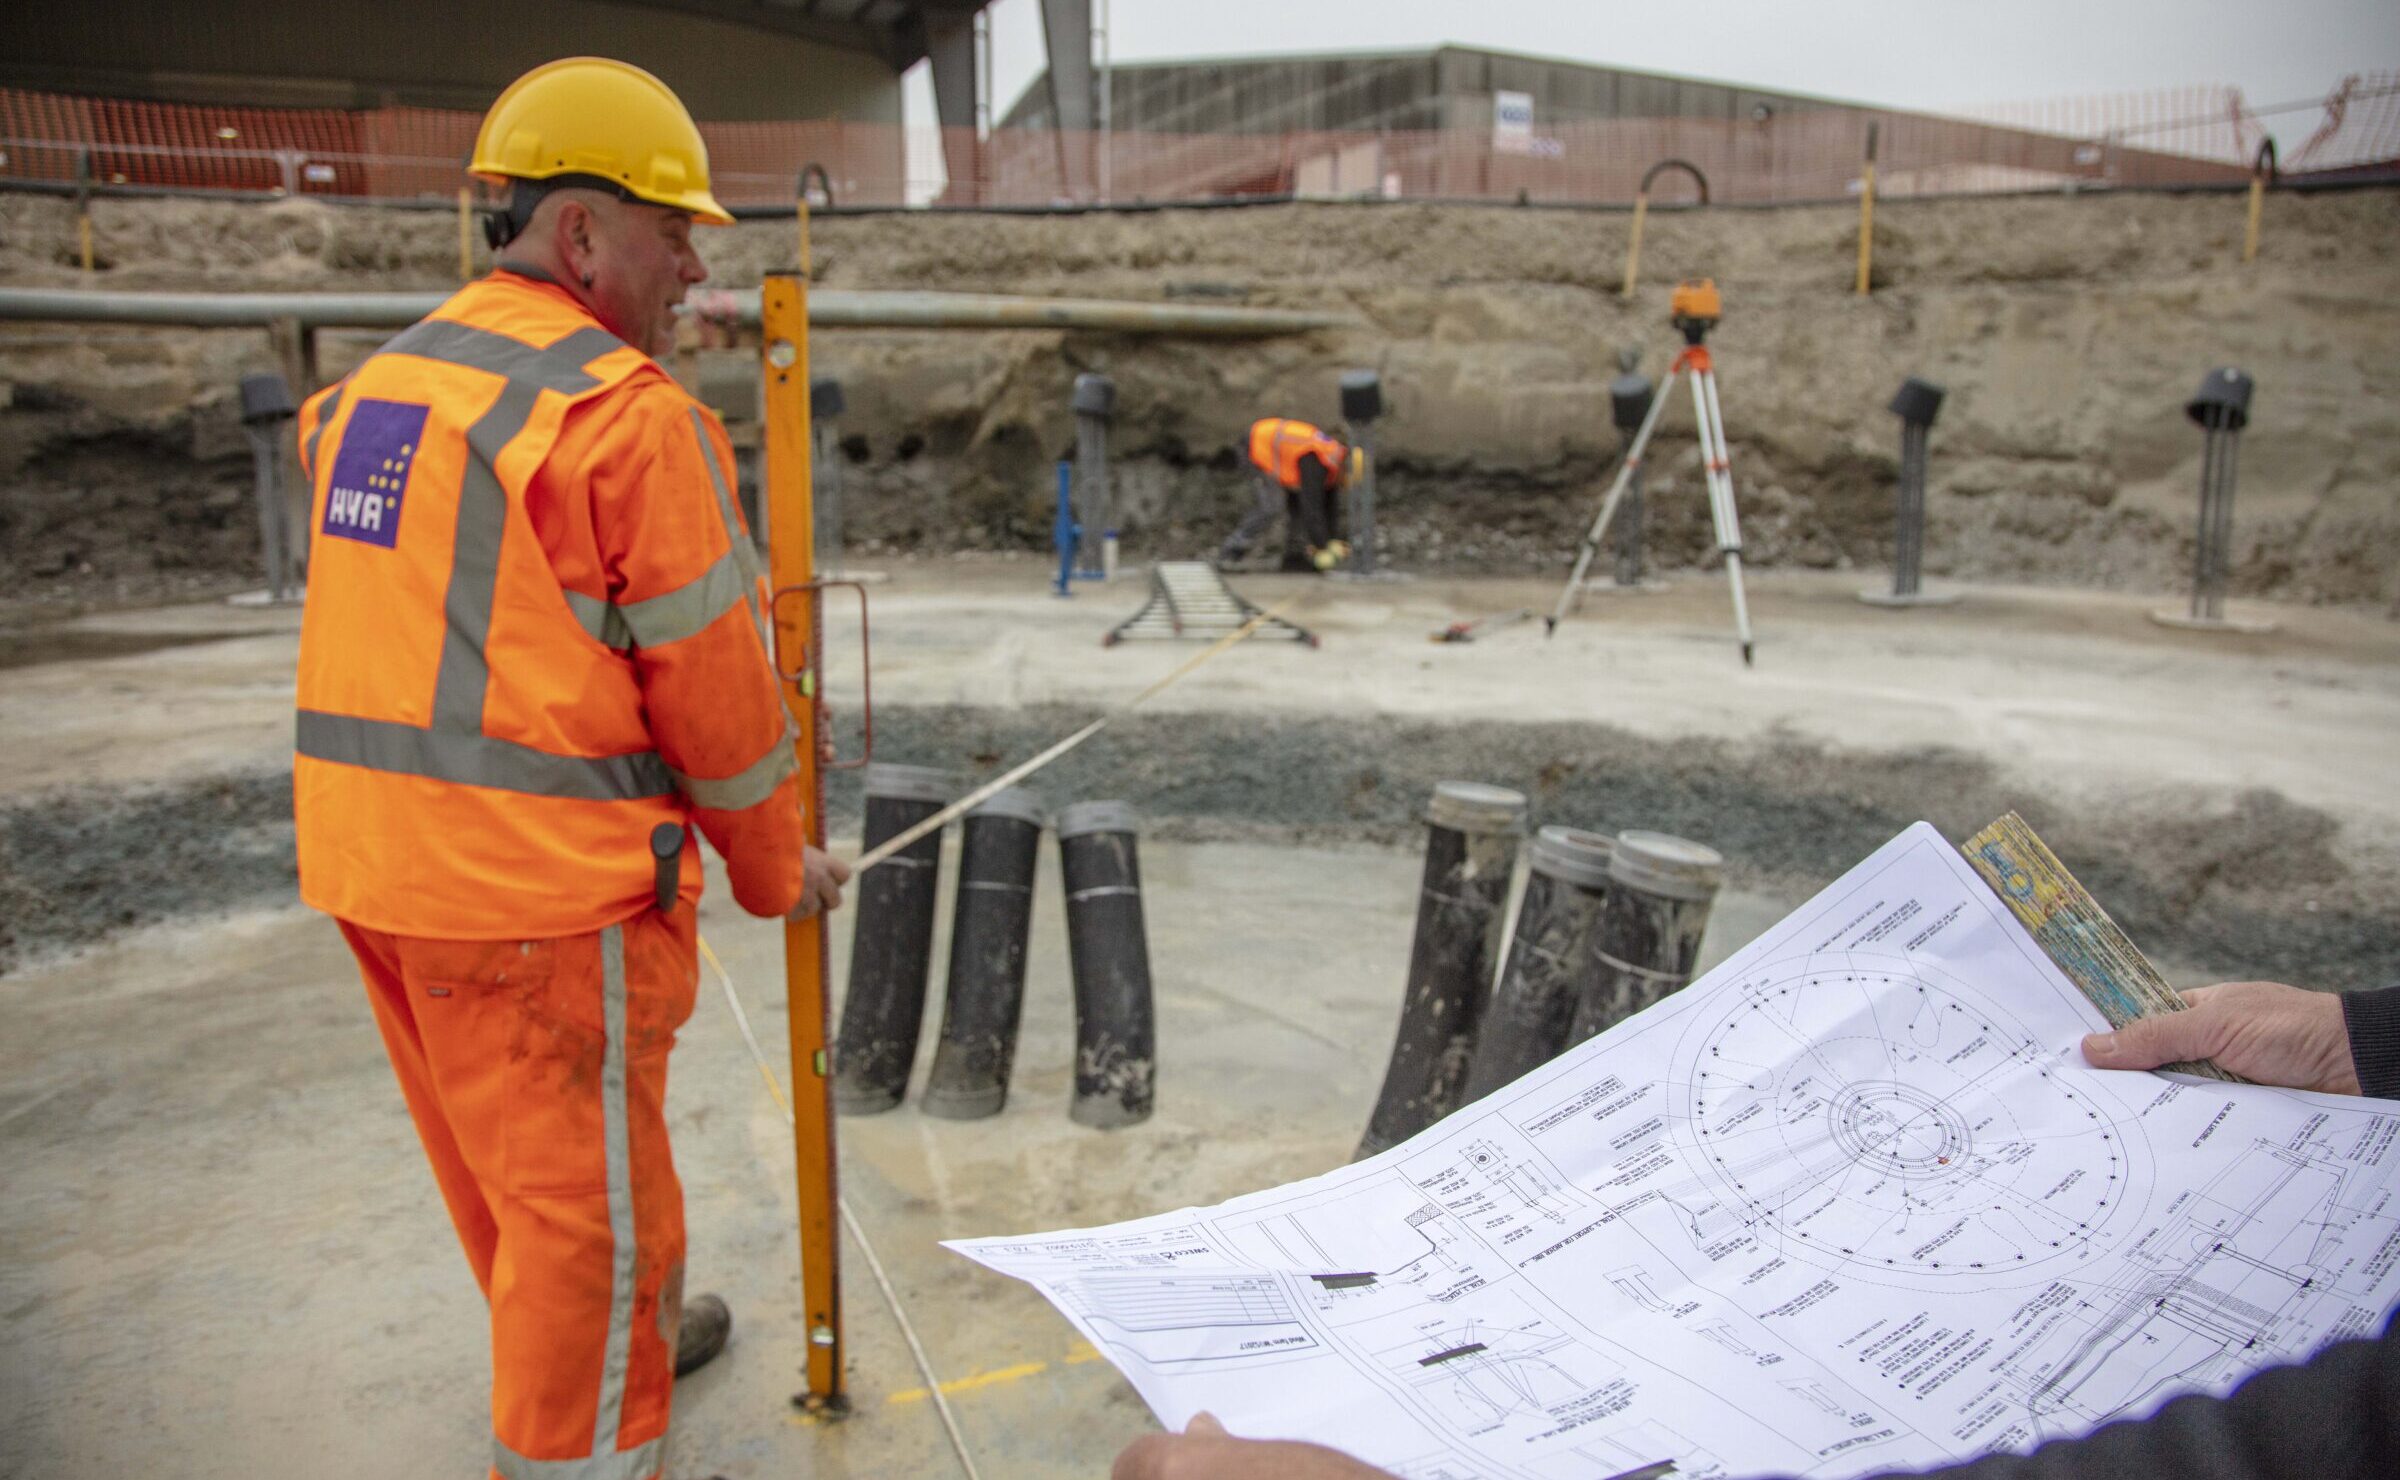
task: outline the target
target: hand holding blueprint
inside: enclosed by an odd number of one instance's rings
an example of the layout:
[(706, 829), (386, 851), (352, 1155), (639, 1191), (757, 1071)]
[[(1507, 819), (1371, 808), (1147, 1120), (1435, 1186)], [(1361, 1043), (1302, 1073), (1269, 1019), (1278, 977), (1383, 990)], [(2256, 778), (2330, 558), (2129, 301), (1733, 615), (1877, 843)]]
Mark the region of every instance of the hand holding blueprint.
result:
[(2400, 1104), (2087, 1068), (2076, 1045), (2104, 1022), (1935, 830), (1920, 823), (1684, 992), (1375, 1158), (1275, 1190), (1095, 1230), (959, 1241), (948, 1246), (1040, 1289), (1174, 1428), (1206, 1408), (1239, 1434), (1324, 1441), (1415, 1480), (1595, 1480), (1667, 1460), (1684, 1476), (1849, 1476), (2032, 1447), (2309, 1354), (2332, 1339), (2377, 1333), (2400, 1296)]

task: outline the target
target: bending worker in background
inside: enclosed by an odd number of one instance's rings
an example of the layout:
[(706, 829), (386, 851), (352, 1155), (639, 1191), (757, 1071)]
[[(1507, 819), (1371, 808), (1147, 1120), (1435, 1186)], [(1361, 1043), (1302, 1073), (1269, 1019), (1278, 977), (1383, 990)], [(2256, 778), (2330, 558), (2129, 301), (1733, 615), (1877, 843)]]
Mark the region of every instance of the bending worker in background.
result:
[[(2379, 1336), (2332, 1343), (2304, 1363), (2262, 1371), (2222, 1398), (2192, 1394), (2172, 1400), (2147, 1419), (2110, 1423), (2081, 1438), (2052, 1441), (2026, 1454), (1997, 1454), (1922, 1473), (1943, 1480), (2379, 1480), (2400, 1474), (2400, 1324), (2385, 1324)], [(2280, 983), (2240, 981), (2184, 993), (2190, 1010), (2091, 1035), (2081, 1045), (2087, 1062), (2100, 1069), (2147, 1070), (2171, 1063), (2206, 1059), (2260, 1084), (2400, 1100), (2400, 987), (2346, 994), (2311, 992)], [(1201, 1413), (1182, 1434), (1146, 1434), (1119, 1454), (1111, 1480), (1396, 1480), (1386, 1472), (1335, 1450), (1303, 1442), (1247, 1440), (1230, 1436), (1212, 1416)]]
[(668, 1054), (696, 992), (697, 827), (727, 860), (736, 902), (760, 917), (833, 908), (847, 868), (805, 846), (792, 736), (764, 635), (766, 587), (734, 494), (726, 432), (653, 359), (671, 348), (674, 307), (706, 274), (689, 241), (694, 221), (723, 224), (697, 127), (665, 84), (627, 64), (580, 57), (539, 67), (508, 88), (484, 120), (469, 168), (513, 186), (508, 206), (487, 223), (500, 262), (303, 408), (300, 433), (319, 539), (300, 645), (295, 786), (301, 895), (337, 920), (358, 960), (395, 1072), (490, 1313), (494, 1474), (533, 1480), (649, 1480), (663, 1461), (674, 1376), (722, 1348), (731, 1317), (713, 1296), (683, 1303), (684, 1212), (662, 1112)]
[(1286, 536), (1281, 568), (1287, 571), (1327, 571), (1348, 557), (1348, 546), (1336, 536), (1340, 524), (1335, 496), (1363, 473), (1364, 453), (1309, 423), (1285, 418), (1267, 418), (1251, 424), (1246, 443), (1246, 456), (1256, 484), (1256, 503), (1219, 550), (1219, 565), (1238, 563), (1280, 515), (1285, 520)]

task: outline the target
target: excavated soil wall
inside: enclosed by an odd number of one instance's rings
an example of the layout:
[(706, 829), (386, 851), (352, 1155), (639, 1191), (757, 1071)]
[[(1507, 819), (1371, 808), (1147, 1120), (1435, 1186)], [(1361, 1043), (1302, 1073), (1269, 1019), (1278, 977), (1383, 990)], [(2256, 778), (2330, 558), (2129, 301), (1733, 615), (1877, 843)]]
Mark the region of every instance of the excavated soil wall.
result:
[[(2260, 261), (2238, 262), (2244, 203), (2234, 195), (2030, 197), (1881, 204), (1873, 297), (1851, 295), (1856, 215), (1844, 207), (1664, 212), (1649, 219), (1639, 293), (1618, 298), (1629, 217), (1619, 213), (1420, 205), (1312, 205), (1051, 217), (902, 214), (820, 218), (813, 245), (821, 285), (1061, 294), (1343, 310), (1357, 326), (1290, 338), (1220, 341), (1087, 334), (827, 331), (813, 345), (817, 367), (846, 381), (842, 469), (853, 546), (933, 549), (1046, 543), (1054, 461), (1073, 446), (1066, 387), (1081, 370), (1107, 371), (1120, 386), (1112, 452), (1129, 554), (1181, 556), (1211, 549), (1250, 497), (1232, 445), (1254, 415), (1335, 419), (1335, 372), (1372, 365), (1388, 387), (1380, 479), (1387, 550), (1421, 568), (1519, 572), (1564, 562), (1619, 449), (1604, 393), (1619, 345), (1638, 345), (1655, 377), (1676, 347), (1663, 308), (1675, 276), (1714, 275), (1727, 294), (1718, 352), (1749, 558), (1756, 564), (1877, 565), (1886, 559), (1898, 432), (1884, 405), (1903, 375), (1925, 374), (1951, 390), (1933, 437), (1927, 570), (1936, 576), (2175, 589), (2187, 579), (2201, 442), (2181, 403), (2211, 365), (2242, 365), (2259, 383), (2242, 457), (2233, 566), (2237, 593), (2400, 606), (2400, 191), (2271, 197)], [(263, 334), (0, 325), (0, 585), (11, 604), (131, 600), (255, 578), (245, 453), (231, 405), (238, 373), (274, 365)], [(456, 278), (456, 225), (448, 214), (319, 204), (101, 200), (95, 207), (99, 286), (244, 290), (441, 288)], [(1650, 546), (1663, 564), (1712, 558), (1687, 407), (1674, 407), (1653, 465)], [(72, 208), (49, 197), (0, 196), (0, 284), (78, 285)], [(744, 286), (794, 258), (791, 224), (764, 221), (699, 236), (719, 285)], [(702, 351), (698, 380), (737, 422), (756, 406), (743, 351)], [(327, 373), (355, 363), (377, 336), (326, 335)]]

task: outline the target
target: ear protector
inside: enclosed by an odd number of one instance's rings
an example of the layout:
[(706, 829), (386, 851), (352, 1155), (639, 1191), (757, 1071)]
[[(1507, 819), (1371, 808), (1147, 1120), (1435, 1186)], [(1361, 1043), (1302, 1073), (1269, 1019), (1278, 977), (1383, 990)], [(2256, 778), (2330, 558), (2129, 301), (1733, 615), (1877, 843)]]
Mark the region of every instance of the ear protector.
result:
[(501, 251), (523, 233), (541, 202), (553, 191), (563, 188), (580, 188), (600, 190), (626, 201), (639, 201), (638, 197), (618, 182), (597, 175), (566, 174), (538, 180), (515, 179), (506, 204), (478, 207), (478, 213), (485, 241), (494, 253)]

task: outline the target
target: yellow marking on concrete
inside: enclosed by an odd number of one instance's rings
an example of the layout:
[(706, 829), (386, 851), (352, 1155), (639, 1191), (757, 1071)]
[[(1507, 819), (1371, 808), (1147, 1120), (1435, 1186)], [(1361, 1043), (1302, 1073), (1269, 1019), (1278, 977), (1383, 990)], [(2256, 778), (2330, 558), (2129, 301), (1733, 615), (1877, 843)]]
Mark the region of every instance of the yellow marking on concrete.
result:
[(1073, 1348), (1063, 1360), (1065, 1365), (1077, 1365), (1102, 1360), (1104, 1356), (1088, 1342), (1078, 1340)]
[[(1050, 1364), (1041, 1360), (977, 1373), (941, 1383), (941, 1392), (950, 1395), (994, 1385), (1017, 1381), (1047, 1371)], [(921, 1387), (893, 1392), (886, 1398), (887, 1404), (900, 1404), (923, 1401), (929, 1397), (929, 1389)]]

